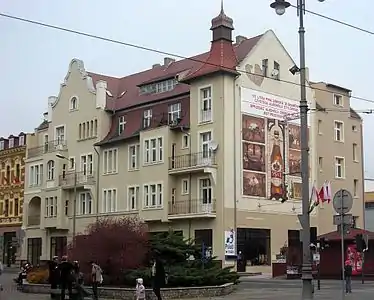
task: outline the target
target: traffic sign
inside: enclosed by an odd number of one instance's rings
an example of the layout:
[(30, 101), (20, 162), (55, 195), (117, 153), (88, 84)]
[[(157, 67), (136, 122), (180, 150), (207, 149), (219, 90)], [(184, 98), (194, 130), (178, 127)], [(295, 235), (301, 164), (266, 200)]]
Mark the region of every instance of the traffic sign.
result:
[(333, 224), (336, 225), (341, 225), (342, 223), (346, 225), (350, 225), (353, 224), (353, 215), (351, 214), (347, 214), (343, 216), (341, 215), (334, 215), (333, 218)]
[(348, 190), (342, 189), (341, 189), (334, 194), (333, 203), (333, 207), (335, 211), (339, 214), (345, 214), (349, 212), (352, 208), (353, 204), (353, 198), (351, 194)]

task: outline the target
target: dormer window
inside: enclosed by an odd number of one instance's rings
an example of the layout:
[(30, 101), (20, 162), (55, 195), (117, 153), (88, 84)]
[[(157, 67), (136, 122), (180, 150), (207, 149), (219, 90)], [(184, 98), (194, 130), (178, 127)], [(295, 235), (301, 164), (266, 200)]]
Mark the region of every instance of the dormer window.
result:
[(181, 103), (175, 103), (170, 105), (169, 104), (168, 111), (168, 118), (169, 124), (172, 123), (177, 123), (181, 116)]
[(4, 140), (0, 141), (0, 150), (3, 150), (4, 148), (4, 141), (2, 141)]
[(25, 137), (26, 136), (22, 135), (20, 136), (19, 137), (19, 146), (23, 146), (25, 143)]
[(70, 101), (70, 110), (77, 110), (78, 108), (78, 101), (77, 96), (76, 98), (75, 96), (71, 98)]
[(155, 83), (147, 84), (144, 85), (140, 87), (140, 94), (152, 94), (161, 93), (173, 90), (175, 87), (177, 83), (177, 80), (173, 78), (174, 79), (170, 79)]
[(280, 64), (278, 62), (274, 61), (274, 68), (272, 72), (272, 76), (275, 80), (279, 80), (280, 78)]
[(9, 141), (9, 148), (13, 148), (14, 146), (14, 138), (10, 138)]
[(126, 116), (120, 116), (118, 119), (118, 133), (120, 136), (125, 129), (126, 122), (125, 117)]

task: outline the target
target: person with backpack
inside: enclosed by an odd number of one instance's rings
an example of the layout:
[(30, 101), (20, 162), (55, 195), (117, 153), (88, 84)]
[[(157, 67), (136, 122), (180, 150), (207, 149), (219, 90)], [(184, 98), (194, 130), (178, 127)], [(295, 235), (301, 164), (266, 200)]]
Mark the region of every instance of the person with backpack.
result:
[(92, 267), (91, 272), (92, 282), (93, 298), (94, 300), (98, 300), (98, 287), (103, 281), (102, 271), (101, 267), (97, 264), (95, 262), (91, 261), (91, 265)]

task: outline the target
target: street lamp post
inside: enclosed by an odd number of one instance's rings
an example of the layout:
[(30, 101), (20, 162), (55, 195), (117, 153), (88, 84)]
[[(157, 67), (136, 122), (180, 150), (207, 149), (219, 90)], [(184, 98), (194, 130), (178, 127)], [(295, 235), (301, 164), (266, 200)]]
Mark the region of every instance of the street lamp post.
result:
[[(310, 227), (309, 204), (309, 154), (308, 131), (308, 118), (307, 114), (308, 110), (308, 105), (306, 97), (306, 74), (305, 51), (305, 30), (304, 26), (305, 0), (298, 0), (297, 9), (299, 20), (299, 32), (300, 78), (300, 119), (301, 135), (300, 139), (301, 149), (301, 164), (302, 186), (302, 214), (301, 218), (303, 251), (302, 276), (302, 299), (313, 299), (312, 272), (312, 267), (310, 245)], [(273, 0), (275, 1), (269, 6), (274, 9), (278, 15), (283, 15), (287, 9), (291, 4), (284, 0)], [(325, 0), (318, 0), (319, 2), (323, 2)]]
[[(77, 194), (77, 175), (76, 166), (74, 166), (74, 190), (73, 195), (74, 193), (73, 210), (73, 214), (72, 218), (73, 220), (72, 237), (72, 241), (73, 245), (75, 244), (76, 228), (76, 212)], [(61, 159), (66, 160), (70, 163), (70, 160), (66, 157), (60, 154), (56, 154), (57, 157)]]

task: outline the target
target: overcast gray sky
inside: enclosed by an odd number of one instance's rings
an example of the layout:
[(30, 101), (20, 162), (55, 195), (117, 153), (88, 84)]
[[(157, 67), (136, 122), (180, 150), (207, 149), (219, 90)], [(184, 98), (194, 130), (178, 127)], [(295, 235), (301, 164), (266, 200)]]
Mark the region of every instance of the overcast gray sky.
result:
[[(155, 63), (162, 61), (162, 55), (126, 47), (7, 19), (0, 17), (0, 67), (1, 105), (0, 136), (5, 136), (22, 131), (29, 132), (42, 120), (42, 113), (47, 109), (47, 96), (58, 94), (60, 84), (66, 74), (70, 60), (75, 57), (83, 60), (87, 70), (110, 75), (121, 76), (146, 69)], [(39, 0), (27, 1), (23, 0), (0, 0), (0, 12), (95, 34), (186, 56), (209, 50), (211, 35), (209, 30), (211, 18), (218, 14), (220, 7), (220, 0), (139, 0), (135, 1), (123, 0), (67, 0), (61, 1)], [(306, 28), (307, 64), (310, 69), (310, 79), (316, 81), (326, 81), (352, 89), (354, 95), (374, 100), (372, 55), (374, 47), (374, 36), (360, 32), (312, 15), (306, 15)], [(291, 55), (298, 61), (298, 22), (295, 9), (289, 8), (285, 15), (280, 17), (269, 7), (271, 0), (225, 0), (225, 12), (234, 19), (235, 34), (250, 36), (258, 35), (272, 28)], [(316, 0), (308, 0), (307, 9), (374, 31), (374, 22), (372, 10), (372, 0), (351, 1), (347, 0), (326, 0), (323, 4)], [(370, 155), (374, 142), (369, 128), (374, 128), (374, 114), (364, 116), (365, 136), (365, 176), (374, 178), (374, 156)], [(374, 103), (352, 100), (352, 106), (357, 109), (374, 109)], [(296, 0), (290, 2), (296, 5)]]

